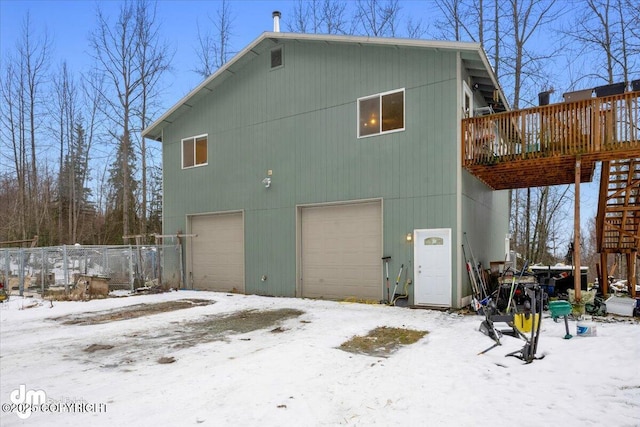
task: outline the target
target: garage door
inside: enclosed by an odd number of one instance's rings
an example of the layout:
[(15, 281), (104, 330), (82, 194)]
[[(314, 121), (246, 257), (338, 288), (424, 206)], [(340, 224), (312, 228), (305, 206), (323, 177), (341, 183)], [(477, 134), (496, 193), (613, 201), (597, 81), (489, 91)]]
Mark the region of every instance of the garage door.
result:
[(353, 298), (378, 301), (382, 299), (381, 264), (382, 238), (382, 215), (380, 202), (303, 208), (301, 212), (301, 256), (302, 272), (301, 289), (303, 297), (315, 298), (338, 299)]
[(192, 282), (194, 289), (222, 291), (226, 292), (233, 291), (244, 292), (244, 248), (243, 217), (241, 212), (231, 214), (223, 214), (196, 216), (191, 216), (191, 232), (197, 236), (190, 239)]

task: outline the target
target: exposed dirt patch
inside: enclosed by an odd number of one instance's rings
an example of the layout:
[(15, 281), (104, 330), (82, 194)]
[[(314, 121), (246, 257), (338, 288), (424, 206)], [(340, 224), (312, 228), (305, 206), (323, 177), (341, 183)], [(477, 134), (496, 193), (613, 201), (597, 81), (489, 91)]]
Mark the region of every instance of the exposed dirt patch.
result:
[(426, 335), (429, 331), (420, 331), (401, 328), (379, 327), (369, 332), (366, 336), (355, 336), (348, 341), (340, 345), (339, 349), (354, 353), (378, 357), (387, 357), (401, 346), (412, 344), (416, 342)]
[(169, 312), (193, 307), (210, 305), (216, 302), (212, 300), (194, 299), (185, 299), (181, 300), (171, 301), (153, 304), (138, 304), (122, 308), (97, 312), (76, 314), (54, 318), (53, 320), (60, 321), (66, 325), (91, 325), (136, 318), (165, 312)]
[(115, 347), (113, 345), (97, 344), (93, 344), (84, 349), (85, 352), (92, 353), (103, 350), (109, 350)]
[[(85, 353), (91, 353), (90, 359), (83, 358), (85, 362), (98, 363), (103, 367), (110, 368), (118, 367), (122, 368), (141, 360), (154, 361), (160, 364), (172, 364), (177, 360), (171, 356), (161, 356), (169, 349), (182, 349), (216, 341), (224, 341), (234, 334), (241, 334), (261, 330), (276, 333), (285, 333), (289, 330), (278, 324), (285, 320), (297, 317), (305, 313), (303, 311), (285, 308), (276, 310), (246, 310), (225, 315), (209, 315), (201, 317), (197, 320), (182, 322), (171, 322), (161, 327), (113, 337), (108, 343), (95, 343), (81, 350)], [(121, 316), (113, 319), (114, 312), (99, 314), (109, 318), (96, 323), (95, 316), (79, 319), (65, 319), (65, 324), (92, 324), (112, 320), (121, 320)], [(137, 316), (158, 313), (157, 306), (155, 310), (141, 310), (139, 306), (135, 312)], [(189, 301), (181, 300), (183, 304)], [(167, 305), (161, 305), (166, 309)]]
[(181, 333), (177, 336), (175, 347), (182, 348), (192, 347), (196, 344), (224, 339), (231, 334), (241, 334), (263, 329), (272, 328), (282, 321), (302, 315), (304, 312), (299, 310), (286, 308), (275, 310), (246, 310), (223, 316), (208, 316), (203, 320), (192, 322), (182, 325)]

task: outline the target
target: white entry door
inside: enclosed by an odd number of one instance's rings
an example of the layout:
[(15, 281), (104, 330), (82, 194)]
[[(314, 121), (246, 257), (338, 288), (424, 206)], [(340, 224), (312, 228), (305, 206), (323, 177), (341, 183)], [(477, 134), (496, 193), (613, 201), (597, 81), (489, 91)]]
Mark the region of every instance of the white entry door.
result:
[(414, 305), (421, 305), (447, 307), (451, 306), (452, 281), (451, 238), (451, 229), (427, 229), (414, 231), (414, 272), (415, 286)]

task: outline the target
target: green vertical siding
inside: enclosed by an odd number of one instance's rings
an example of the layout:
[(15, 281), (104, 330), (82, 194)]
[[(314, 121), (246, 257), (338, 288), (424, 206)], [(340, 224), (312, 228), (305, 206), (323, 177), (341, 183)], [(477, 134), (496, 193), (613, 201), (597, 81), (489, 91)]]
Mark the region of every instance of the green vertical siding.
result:
[[(295, 225), (295, 210), (286, 208), (278, 209), (263, 209), (250, 212), (245, 222), (245, 254), (246, 260), (251, 261), (246, 264), (245, 285), (246, 292), (263, 295), (295, 296), (295, 282), (291, 279), (295, 278), (295, 262), (290, 262), (290, 258), (295, 254)], [(260, 280), (263, 275), (268, 278), (264, 281)]]
[[(492, 191), (465, 170), (462, 177), (463, 181), (462, 208), (462, 231), (467, 233), (467, 238), (475, 257), (484, 267), (489, 268), (491, 261), (503, 261), (505, 256), (504, 249), (505, 234), (509, 231), (508, 214), (509, 191)], [(470, 283), (465, 275), (463, 282), (466, 286), (462, 287), (465, 295), (471, 294)], [(470, 253), (467, 248), (467, 257)]]
[[(393, 257), (392, 269), (396, 272), (401, 263), (412, 265), (412, 249), (403, 236), (417, 228), (452, 228), (456, 236), (456, 173), (458, 140), (456, 58), (455, 51), (284, 41), (284, 68), (269, 70), (269, 49), (256, 56), (164, 130), (163, 152), (165, 185), (164, 200), (164, 225), (166, 234), (186, 229), (186, 214), (243, 210), (245, 215), (246, 289), (249, 293), (294, 296), (295, 292), (296, 205), (360, 199), (382, 198), (384, 214), (384, 253)], [(405, 87), (405, 132), (357, 139), (357, 98)], [(180, 138), (206, 133), (209, 137), (209, 165), (188, 170), (181, 170)], [(273, 170), (272, 187), (266, 190), (261, 183), (268, 169)], [(459, 273), (454, 270), (454, 291)]]

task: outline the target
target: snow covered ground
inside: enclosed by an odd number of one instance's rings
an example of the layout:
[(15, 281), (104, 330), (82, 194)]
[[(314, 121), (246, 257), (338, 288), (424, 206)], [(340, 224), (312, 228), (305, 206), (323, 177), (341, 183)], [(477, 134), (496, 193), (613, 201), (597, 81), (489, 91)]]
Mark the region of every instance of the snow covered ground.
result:
[[(538, 354), (546, 356), (528, 365), (505, 354), (522, 348), (523, 341), (505, 335), (502, 345), (482, 355), (477, 354), (494, 343), (477, 330), (482, 318), (425, 310), (298, 299), (262, 297), (188, 291), (79, 302), (48, 302), (26, 309), (37, 301), (15, 297), (0, 306), (0, 425), (77, 426), (329, 426), (340, 425), (365, 426), (640, 426), (640, 326), (637, 319), (597, 324), (597, 336), (565, 339), (564, 323), (543, 318)], [(289, 308), (305, 312), (278, 324), (284, 332), (272, 333), (273, 326), (195, 345), (178, 345), (189, 324), (212, 315), (227, 314), (249, 309), (270, 310)], [(430, 331), (420, 342), (404, 347), (386, 358), (349, 353), (336, 348), (343, 342), (381, 325)], [(215, 300), (214, 304), (93, 325), (67, 324), (53, 318), (138, 304), (171, 301), (187, 298)], [(46, 396), (49, 413), (33, 412), (25, 419), (10, 411), (12, 402), (31, 402), (40, 389)], [(103, 345), (105, 349), (87, 353), (90, 345)], [(172, 364), (157, 363), (161, 357), (176, 359)], [(577, 322), (571, 322), (569, 331), (575, 335)], [(75, 413), (61, 412), (66, 408), (75, 408)]]

